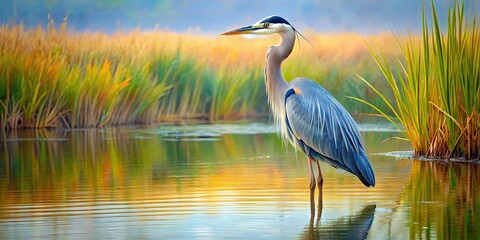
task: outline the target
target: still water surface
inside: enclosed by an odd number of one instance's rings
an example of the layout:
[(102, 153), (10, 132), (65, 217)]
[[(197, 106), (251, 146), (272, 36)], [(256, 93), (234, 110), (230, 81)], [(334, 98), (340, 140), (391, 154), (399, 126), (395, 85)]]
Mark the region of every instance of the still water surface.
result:
[(376, 188), (365, 188), (356, 177), (323, 164), (324, 188), (321, 215), (311, 219), (310, 215), (308, 166), (305, 157), (280, 141), (272, 125), (263, 123), (224, 124), (185, 126), (161, 126), (150, 128), (117, 128), (104, 130), (48, 131), (32, 131), (16, 132), (2, 135), (0, 154), (0, 239), (25, 239), (38, 238), (71, 239), (317, 239), (420, 239), (429, 238), (478, 239), (480, 234), (480, 165), (433, 163), (392, 156), (393, 151), (410, 151), (410, 144), (399, 141), (381, 141), (400, 134), (387, 125), (360, 125), (368, 153), (376, 174)]

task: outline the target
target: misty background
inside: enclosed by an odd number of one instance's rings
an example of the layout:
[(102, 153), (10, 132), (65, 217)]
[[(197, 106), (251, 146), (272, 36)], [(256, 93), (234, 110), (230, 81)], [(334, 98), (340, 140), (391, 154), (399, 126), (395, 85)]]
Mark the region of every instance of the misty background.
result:
[[(46, 26), (48, 22), (47, 17), (50, 13), (56, 25), (61, 23), (65, 16), (68, 16), (68, 30), (73, 31), (96, 31), (113, 32), (119, 30), (126, 31), (139, 28), (143, 30), (149, 30), (157, 28), (179, 32), (186, 32), (208, 34), (217, 34), (235, 27), (247, 25), (269, 15), (279, 15), (285, 18), (302, 31), (309, 29), (319, 32), (353, 32), (368, 34), (389, 31), (393, 29), (403, 29), (407, 26), (415, 31), (420, 25), (422, 0), (299, 0), (295, 1), (279, 0), (211, 0), (207, 1), (191, 0), (35, 0), (1, 0), (0, 5), (0, 20), (2, 24), (15, 23), (22, 23), (28, 28), (39, 26)], [(452, 0), (434, 0), (441, 20), (445, 22), (447, 9)], [(479, 0), (465, 0), (466, 10), (478, 13)], [(425, 1), (427, 7), (431, 1)]]

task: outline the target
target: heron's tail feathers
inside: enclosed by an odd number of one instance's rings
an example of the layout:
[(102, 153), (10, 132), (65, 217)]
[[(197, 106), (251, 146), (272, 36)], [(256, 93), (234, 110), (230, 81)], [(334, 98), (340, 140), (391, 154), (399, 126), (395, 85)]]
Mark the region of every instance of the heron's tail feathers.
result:
[(355, 154), (355, 162), (358, 169), (357, 176), (362, 182), (365, 186), (370, 187), (370, 186), (374, 187), (375, 185), (375, 178), (373, 170), (369, 160), (368, 159), (365, 153), (361, 153), (363, 154)]

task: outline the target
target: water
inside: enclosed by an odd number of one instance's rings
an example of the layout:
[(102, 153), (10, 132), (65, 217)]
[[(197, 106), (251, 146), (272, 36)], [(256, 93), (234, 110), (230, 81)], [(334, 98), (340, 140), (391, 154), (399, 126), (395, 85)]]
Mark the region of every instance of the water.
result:
[[(307, 161), (303, 155), (282, 144), (271, 125), (263, 123), (235, 123), (227, 124), (184, 126), (161, 126), (150, 128), (120, 128), (104, 130), (50, 131), (25, 131), (3, 135), (0, 152), (0, 239), (23, 239), (42, 238), (65, 239), (251, 239), (350, 239), (365, 238), (370, 239), (479, 238), (480, 232), (480, 169), (479, 165), (436, 163), (407, 159), (411, 147), (407, 143), (395, 140), (383, 142), (383, 140), (400, 134), (388, 125), (361, 125), (367, 149), (376, 174), (376, 188), (365, 188), (355, 176), (321, 165), (324, 178), (323, 203), (319, 217), (310, 218), (309, 185)], [(384, 154), (402, 150), (402, 154)]]

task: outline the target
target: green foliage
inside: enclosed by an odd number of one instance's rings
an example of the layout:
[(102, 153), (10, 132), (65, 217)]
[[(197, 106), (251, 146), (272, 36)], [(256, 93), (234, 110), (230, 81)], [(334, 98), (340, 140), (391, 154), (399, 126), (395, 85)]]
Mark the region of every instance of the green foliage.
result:
[[(269, 113), (264, 83), (263, 68), (266, 50), (272, 41), (247, 41), (240, 39), (217, 39), (209, 37), (173, 34), (166, 32), (148, 32), (116, 33), (109, 35), (98, 33), (73, 33), (66, 31), (66, 18), (57, 31), (51, 18), (47, 29), (26, 30), (21, 26), (1, 26), (0, 31), (0, 64), (0, 123), (3, 128), (38, 128), (53, 127), (84, 128), (167, 121), (195, 118), (211, 120), (267, 117)], [(371, 69), (374, 64), (360, 37), (350, 34), (326, 37), (315, 41), (317, 35), (311, 34), (314, 42), (319, 47), (296, 50), (284, 65), (283, 70), (287, 80), (302, 76), (316, 80), (334, 95), (350, 112), (361, 113), (370, 110), (362, 104), (349, 100), (346, 95), (368, 98), (375, 102), (382, 103), (367, 87), (359, 84), (359, 80), (353, 77), (355, 72), (367, 74), (375, 79), (380, 79), (380, 72)]]
[(402, 124), (407, 138), (411, 141), (416, 155), (420, 155), (436, 158), (443, 158), (480, 159), (480, 153), (480, 78), (480, 32), (478, 28), (476, 15), (469, 19), (465, 18), (464, 11), (464, 5), (456, 1), (449, 11), (447, 30), (444, 34), (439, 23), (433, 0), (431, 6), (431, 24), (427, 19), (425, 9), (422, 15), (422, 35), (420, 39), (413, 35), (409, 35), (404, 39), (397, 39), (402, 51), (402, 58), (392, 65), (381, 55), (374, 54), (375, 59), (394, 95), (394, 100), (385, 97), (384, 92), (378, 90), (363, 78), (360, 78), (379, 95), (388, 106), (388, 110), (392, 112), (393, 116), (385, 113), (384, 108), (380, 108), (371, 103), (365, 102), (373, 107), (389, 120), (393, 122), (397, 120)]
[[(65, 126), (70, 127), (98, 127), (139, 122), (151, 122), (155, 120), (152, 116), (158, 114), (158, 102), (170, 87), (165, 84), (154, 81), (153, 75), (146, 71), (144, 66), (128, 66), (121, 62), (111, 63), (106, 59), (97, 59), (87, 56), (82, 56), (79, 61), (72, 60), (72, 53), (67, 50), (61, 33), (39, 31), (24, 33), (21, 27), (8, 28), (4, 26), (1, 30), (2, 52), (0, 59), (0, 119), (2, 128), (39, 128)], [(38, 45), (34, 46), (28, 41), (33, 41)]]

